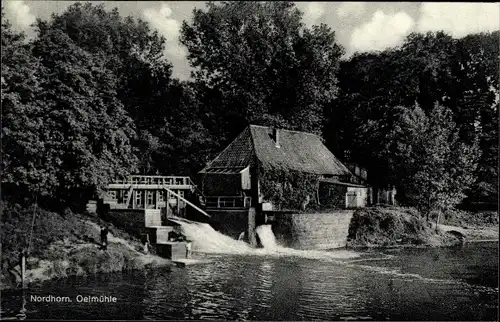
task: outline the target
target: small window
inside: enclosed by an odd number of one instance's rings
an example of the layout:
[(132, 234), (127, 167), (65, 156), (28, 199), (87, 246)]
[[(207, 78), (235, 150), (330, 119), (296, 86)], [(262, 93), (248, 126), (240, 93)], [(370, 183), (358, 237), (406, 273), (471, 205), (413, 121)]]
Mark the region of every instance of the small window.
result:
[(153, 191), (147, 191), (147, 203), (148, 205), (152, 205), (154, 200), (153, 195)]
[(142, 203), (142, 191), (136, 191), (136, 203), (137, 205), (141, 205)]

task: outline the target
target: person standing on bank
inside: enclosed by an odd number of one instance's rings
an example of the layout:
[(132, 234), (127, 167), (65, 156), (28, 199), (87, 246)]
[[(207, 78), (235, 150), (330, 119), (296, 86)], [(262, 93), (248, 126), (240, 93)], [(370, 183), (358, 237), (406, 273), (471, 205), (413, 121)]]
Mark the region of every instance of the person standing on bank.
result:
[(107, 236), (109, 231), (107, 227), (103, 225), (101, 225), (101, 242), (102, 248), (103, 250), (107, 250), (107, 241), (108, 243)]

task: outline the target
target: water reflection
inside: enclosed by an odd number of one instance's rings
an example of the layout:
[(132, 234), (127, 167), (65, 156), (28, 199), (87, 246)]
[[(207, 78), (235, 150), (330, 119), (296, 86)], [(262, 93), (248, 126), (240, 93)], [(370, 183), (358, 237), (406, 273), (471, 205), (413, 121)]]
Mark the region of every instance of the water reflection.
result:
[[(347, 319), (408, 320), (497, 320), (498, 281), (491, 280), (498, 275), (498, 248), (498, 244), (466, 247), (461, 250), (389, 250), (390, 256), (376, 252), (370, 257), (380, 259), (364, 262), (357, 260), (340, 263), (294, 257), (236, 256), (209, 255), (210, 263), (179, 268), (175, 267), (120, 275), (107, 275), (84, 278), (74, 278), (63, 281), (48, 283), (28, 291), (25, 305), (27, 318), (78, 319), (214, 319), (237, 320), (343, 320)], [(113, 295), (118, 297), (118, 303), (34, 303), (29, 301), (29, 294), (66, 296), (87, 295)], [(22, 294), (10, 292), (2, 293), (2, 308), (14, 317), (23, 306)]]

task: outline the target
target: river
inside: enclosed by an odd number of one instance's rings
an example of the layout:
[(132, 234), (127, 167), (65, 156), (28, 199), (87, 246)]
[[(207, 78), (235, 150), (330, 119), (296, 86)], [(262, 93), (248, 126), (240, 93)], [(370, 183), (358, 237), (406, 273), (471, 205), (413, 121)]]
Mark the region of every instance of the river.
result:
[[(341, 250), (322, 252), (326, 256), (301, 256), (300, 252), (293, 254), (195, 254), (210, 261), (184, 268), (171, 267), (138, 272), (77, 278), (47, 282), (31, 288), (24, 294), (27, 318), (74, 319), (211, 319), (268, 320), (498, 320), (498, 242), (469, 243), (459, 248), (404, 248), (363, 251), (354, 253)], [(4, 291), (1, 300), (3, 317), (14, 316), (22, 306), (23, 296), (19, 291)], [(116, 296), (116, 303), (76, 303), (76, 295)], [(30, 295), (70, 296), (72, 303), (33, 303)]]

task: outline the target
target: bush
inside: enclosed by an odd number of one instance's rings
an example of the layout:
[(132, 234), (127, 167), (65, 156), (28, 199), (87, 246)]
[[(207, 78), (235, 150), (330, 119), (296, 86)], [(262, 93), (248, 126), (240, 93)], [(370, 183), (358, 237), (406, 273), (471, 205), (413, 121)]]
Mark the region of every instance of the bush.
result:
[(499, 216), (497, 211), (491, 211), (475, 212), (455, 209), (451, 209), (444, 212), (441, 217), (443, 225), (444, 224), (462, 226), (478, 226), (499, 225)]
[(366, 208), (357, 210), (354, 214), (349, 227), (348, 238), (348, 246), (356, 247), (359, 246), (390, 246), (406, 244), (416, 245), (427, 244), (433, 244), (437, 241), (444, 240), (444, 236), (437, 236), (437, 232), (427, 224), (426, 220), (422, 218), (419, 212), (414, 209), (410, 208), (386, 207), (382, 208), (377, 207), (375, 208)]

